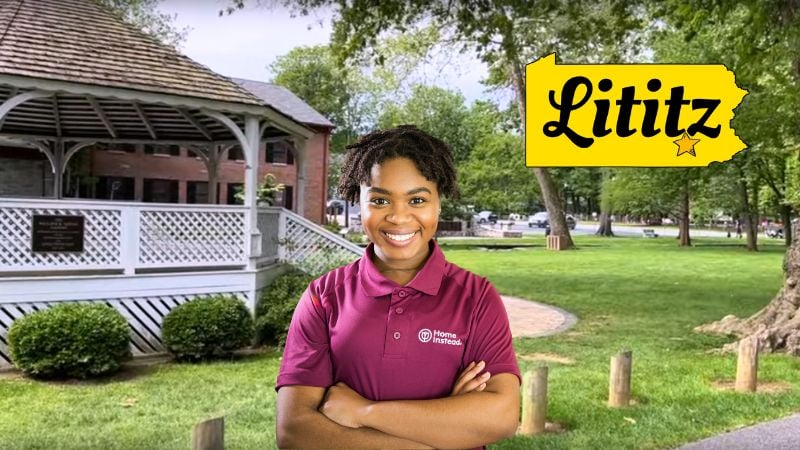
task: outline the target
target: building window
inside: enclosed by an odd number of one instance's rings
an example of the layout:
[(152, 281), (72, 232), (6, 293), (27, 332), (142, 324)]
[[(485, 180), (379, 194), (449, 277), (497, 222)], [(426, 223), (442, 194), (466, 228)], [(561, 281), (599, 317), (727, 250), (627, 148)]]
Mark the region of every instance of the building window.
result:
[(285, 185), (284, 190), (276, 193), (275, 198), (275, 206), (281, 206), (289, 210), (293, 210), (293, 187), (289, 185)]
[[(208, 182), (198, 181), (187, 181), (187, 203), (202, 204), (208, 204), (208, 189), (209, 185)], [(217, 198), (215, 203), (219, 203), (219, 183), (217, 183)]]
[(143, 202), (166, 203), (178, 203), (178, 180), (150, 179), (145, 178), (143, 186)]
[(244, 154), (241, 145), (236, 145), (228, 150), (227, 158), (228, 160), (243, 161), (245, 160)]
[(98, 177), (95, 194), (95, 198), (109, 200), (134, 200), (135, 195), (134, 193), (135, 179), (131, 177)]
[(243, 204), (243, 201), (236, 198), (236, 193), (243, 189), (244, 185), (241, 183), (228, 183), (226, 203), (230, 205), (239, 205)]
[(160, 155), (175, 156), (180, 156), (180, 146), (176, 145), (149, 144), (148, 144), (144, 146), (144, 154)]
[(266, 145), (266, 162), (272, 164), (294, 165), (293, 153), (287, 143), (283, 142), (268, 142)]

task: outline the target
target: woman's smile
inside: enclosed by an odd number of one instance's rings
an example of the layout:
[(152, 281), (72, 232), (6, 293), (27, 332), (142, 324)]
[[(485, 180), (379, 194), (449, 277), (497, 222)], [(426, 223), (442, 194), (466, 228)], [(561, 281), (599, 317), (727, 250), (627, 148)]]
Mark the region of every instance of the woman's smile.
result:
[(373, 165), (369, 184), (361, 185), (361, 202), (362, 225), (366, 234), (375, 247), (376, 264), (380, 265), (382, 269), (403, 270), (422, 266), (429, 254), (429, 241), (433, 238), (438, 225), (440, 202), (437, 185), (423, 176), (412, 160), (404, 157), (397, 157)]

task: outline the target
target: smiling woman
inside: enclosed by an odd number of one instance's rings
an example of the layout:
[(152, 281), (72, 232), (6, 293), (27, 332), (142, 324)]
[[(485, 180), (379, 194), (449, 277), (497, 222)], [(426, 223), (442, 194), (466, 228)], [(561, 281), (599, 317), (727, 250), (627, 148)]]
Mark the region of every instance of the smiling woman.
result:
[(372, 133), (349, 146), (338, 191), (344, 200), (352, 202), (360, 199), (362, 224), (371, 242), (360, 260), (334, 270), (312, 282), (298, 303), (290, 326), (277, 383), (277, 439), (279, 447), (402, 448), (475, 448), (513, 435), (518, 424), (520, 379), (506, 312), (495, 288), (487, 280), (447, 262), (434, 239), (440, 211), (440, 195), (457, 198), (456, 173), (448, 145), (410, 125)]

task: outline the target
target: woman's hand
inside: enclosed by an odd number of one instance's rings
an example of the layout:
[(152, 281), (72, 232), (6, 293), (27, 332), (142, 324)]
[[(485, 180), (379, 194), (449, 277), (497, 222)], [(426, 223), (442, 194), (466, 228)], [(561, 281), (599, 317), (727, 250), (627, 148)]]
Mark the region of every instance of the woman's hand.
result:
[(479, 376), (477, 375), (485, 368), (485, 364), (482, 360), (476, 364), (474, 361), (467, 366), (457, 379), (452, 389), (450, 396), (454, 396), (473, 392), (480, 392), (484, 390), (491, 376), (489, 372), (486, 372)]
[(318, 411), (331, 420), (342, 426), (353, 428), (358, 428), (362, 427), (361, 418), (371, 402), (363, 397), (344, 383), (341, 382), (329, 387), (318, 409)]

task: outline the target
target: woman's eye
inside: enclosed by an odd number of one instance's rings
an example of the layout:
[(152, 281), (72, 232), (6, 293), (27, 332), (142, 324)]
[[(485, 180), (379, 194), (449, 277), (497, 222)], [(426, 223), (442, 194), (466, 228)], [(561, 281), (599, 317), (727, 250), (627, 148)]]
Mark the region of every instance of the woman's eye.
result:
[(388, 201), (385, 199), (381, 198), (378, 198), (370, 200), (370, 202), (376, 205), (383, 205), (388, 204)]
[(411, 199), (411, 204), (419, 205), (424, 203), (427, 201), (423, 198), (419, 197), (414, 197), (416, 198)]

